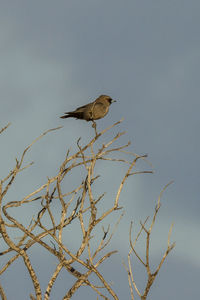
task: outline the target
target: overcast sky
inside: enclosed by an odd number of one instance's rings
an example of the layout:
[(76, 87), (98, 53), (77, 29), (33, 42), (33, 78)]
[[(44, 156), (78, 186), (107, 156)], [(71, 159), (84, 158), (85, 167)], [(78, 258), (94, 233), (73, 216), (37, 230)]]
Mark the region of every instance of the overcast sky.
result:
[[(154, 166), (155, 175), (142, 175), (130, 179), (123, 197), (123, 204), (127, 211), (126, 218), (122, 222), (118, 237), (113, 246), (120, 248), (120, 253), (107, 268), (110, 273), (110, 280), (114, 282), (113, 289), (119, 292), (120, 299), (129, 299), (126, 274), (121, 266), (122, 259), (126, 259), (127, 251), (122, 245), (128, 244), (127, 228), (133, 218), (137, 223), (151, 213), (161, 189), (171, 180), (175, 181), (164, 194), (162, 210), (159, 219), (152, 252), (155, 258), (164, 249), (160, 246), (167, 238), (167, 230), (174, 221), (172, 240), (176, 242), (176, 247), (169, 256), (151, 292), (151, 299), (157, 300), (176, 299), (186, 300), (197, 299), (199, 294), (200, 262), (199, 253), (200, 245), (199, 224), (200, 204), (199, 197), (200, 187), (199, 164), (200, 142), (199, 136), (200, 124), (200, 38), (199, 34), (200, 22), (200, 2), (196, 0), (141, 1), (121, 0), (45, 0), (21, 1), (1, 1), (0, 18), (0, 92), (1, 114), (0, 127), (4, 127), (8, 122), (12, 123), (8, 130), (1, 135), (1, 165), (0, 178), (6, 176), (25, 147), (45, 130), (62, 125), (64, 128), (47, 136), (34, 146), (26, 161), (34, 160), (35, 164), (22, 176), (9, 194), (8, 201), (18, 200), (44, 182), (48, 176), (53, 176), (61, 163), (68, 148), (75, 147), (77, 138), (81, 136), (86, 142), (94, 133), (89, 123), (72, 120), (62, 120), (58, 117), (65, 111), (70, 111), (93, 100), (101, 94), (107, 94), (118, 101), (111, 106), (109, 114), (103, 119), (98, 121), (98, 128), (102, 129), (124, 117), (124, 121), (117, 130), (127, 130), (126, 136), (122, 138), (122, 144), (129, 140), (132, 144), (130, 150), (139, 154), (148, 154), (148, 158)], [(15, 278), (16, 274), (12, 274), (11, 269), (3, 275), (2, 282), (9, 300), (16, 300), (16, 291), (6, 288), (6, 282)], [(15, 283), (23, 288), (17, 299), (25, 299), (32, 289), (31, 283), (23, 286), (23, 280)], [(63, 277), (60, 284), (60, 293), (58, 300), (64, 295), (63, 281), (67, 280)], [(105, 191), (112, 193), (112, 184), (106, 184)], [(44, 260), (44, 266), (41, 271), (45, 275), (45, 267), (49, 263)], [(111, 169), (107, 170), (112, 178), (115, 171)], [(78, 292), (73, 299), (83, 299)], [(91, 292), (91, 297), (87, 294), (88, 299), (95, 299)], [(23, 272), (19, 265), (19, 272)]]

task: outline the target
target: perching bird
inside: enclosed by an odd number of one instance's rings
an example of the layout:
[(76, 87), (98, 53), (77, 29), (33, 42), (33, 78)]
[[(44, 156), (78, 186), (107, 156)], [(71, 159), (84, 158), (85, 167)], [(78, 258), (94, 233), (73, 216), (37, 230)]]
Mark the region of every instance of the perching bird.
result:
[(72, 117), (78, 119), (82, 119), (88, 121), (92, 121), (97, 120), (102, 118), (108, 113), (110, 104), (114, 102), (116, 102), (116, 100), (114, 100), (110, 97), (106, 95), (100, 95), (95, 101), (80, 107), (75, 110), (76, 111), (67, 112), (62, 116), (59, 118), (67, 118)]

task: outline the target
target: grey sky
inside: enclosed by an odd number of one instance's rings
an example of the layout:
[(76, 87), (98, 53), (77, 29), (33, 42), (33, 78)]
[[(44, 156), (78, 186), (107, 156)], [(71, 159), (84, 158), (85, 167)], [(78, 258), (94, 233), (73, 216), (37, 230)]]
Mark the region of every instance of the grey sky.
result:
[[(155, 169), (155, 175), (144, 175), (130, 180), (125, 194), (128, 210), (126, 218), (122, 223), (119, 235), (114, 241), (116, 247), (129, 242), (125, 233), (132, 218), (137, 222), (151, 213), (155, 202), (163, 186), (173, 179), (175, 183), (168, 188), (163, 198), (163, 205), (153, 248), (154, 258), (159, 254), (167, 237), (167, 231), (172, 221), (175, 223), (172, 237), (177, 243), (152, 291), (152, 299), (178, 299), (195, 299), (199, 293), (198, 279), (200, 266), (199, 251), (200, 244), (199, 231), (199, 214), (200, 210), (199, 191), (200, 182), (199, 164), (200, 141), (199, 136), (200, 120), (199, 116), (200, 106), (199, 96), (200, 92), (200, 39), (199, 35), (200, 21), (200, 1), (172, 0), (164, 1), (74, 0), (68, 1), (37, 0), (33, 1), (1, 1), (0, 20), (0, 78), (1, 118), (0, 127), (5, 126), (9, 121), (13, 124), (1, 137), (1, 178), (12, 168), (15, 159), (31, 141), (45, 130), (57, 126), (64, 125), (63, 129), (47, 137), (34, 146), (26, 161), (35, 161), (35, 165), (20, 178), (16, 187), (9, 195), (17, 200), (22, 197), (20, 184), (24, 184), (24, 193), (29, 192), (55, 173), (64, 156), (67, 149), (75, 144), (80, 135), (85, 141), (94, 133), (88, 123), (72, 120), (60, 120), (59, 117), (64, 111), (68, 111), (95, 99), (100, 94), (107, 94), (118, 101), (112, 105), (108, 116), (98, 122), (98, 127), (101, 129), (124, 117), (120, 130), (126, 130), (127, 134), (121, 142), (132, 141), (131, 151), (142, 154), (147, 153)], [(121, 286), (120, 299), (129, 298), (128, 290)], [(121, 249), (119, 260), (126, 257), (127, 249)], [(182, 285), (187, 281), (189, 288), (184, 290)], [(13, 275), (9, 271), (3, 279)], [(14, 300), (14, 295), (10, 294), (8, 299)], [(81, 299), (78, 294), (73, 299)], [(185, 276), (190, 271), (190, 276)]]

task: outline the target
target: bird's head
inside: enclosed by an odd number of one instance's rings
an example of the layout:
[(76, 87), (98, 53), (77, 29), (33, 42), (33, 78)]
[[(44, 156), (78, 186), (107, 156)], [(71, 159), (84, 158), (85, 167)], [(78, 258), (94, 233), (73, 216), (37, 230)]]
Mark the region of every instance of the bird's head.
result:
[(110, 104), (111, 104), (117, 101), (115, 100), (114, 100), (109, 96), (105, 95), (101, 95), (99, 98), (103, 99), (109, 103)]

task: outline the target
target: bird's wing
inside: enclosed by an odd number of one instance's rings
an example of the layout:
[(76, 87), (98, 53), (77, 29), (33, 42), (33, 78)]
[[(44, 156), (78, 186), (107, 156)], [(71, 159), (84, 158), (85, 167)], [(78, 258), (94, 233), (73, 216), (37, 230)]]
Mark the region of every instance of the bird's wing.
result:
[(95, 106), (95, 108), (97, 107), (101, 107), (105, 105), (101, 102), (97, 102), (96, 100), (94, 101), (89, 103), (83, 106), (77, 108), (76, 111), (76, 112), (78, 111), (82, 112), (86, 107), (87, 109), (92, 111), (94, 108)]
[(86, 109), (90, 110), (93, 105), (93, 101), (92, 103), (89, 103), (83, 106), (79, 107), (74, 111), (78, 112), (82, 112)]
[(108, 110), (108, 108), (104, 103), (100, 102), (94, 102), (91, 108), (91, 113), (90, 111), (91, 117), (91, 118), (95, 119), (99, 119), (103, 117), (107, 114)]
[(101, 111), (103, 108), (103, 104), (98, 102), (94, 102), (96, 101), (89, 103), (86, 105), (80, 107), (75, 110), (75, 113), (78, 114), (84, 114), (84, 118), (88, 119), (89, 120), (94, 118), (96, 114), (95, 112), (97, 111)]
[(101, 109), (104, 107), (104, 104), (100, 102), (94, 102), (96, 101), (89, 103), (83, 106), (77, 108), (76, 110), (68, 112), (65, 112), (65, 114), (78, 113), (82, 113), (86, 111), (92, 116), (94, 109), (96, 110)]
[(92, 108), (93, 111), (95, 107), (95, 110), (97, 108), (98, 109), (99, 108), (100, 109), (106, 106), (105, 105), (105, 104), (101, 102), (93, 102), (95, 103), (91, 103), (93, 104), (91, 108)]

